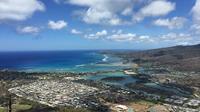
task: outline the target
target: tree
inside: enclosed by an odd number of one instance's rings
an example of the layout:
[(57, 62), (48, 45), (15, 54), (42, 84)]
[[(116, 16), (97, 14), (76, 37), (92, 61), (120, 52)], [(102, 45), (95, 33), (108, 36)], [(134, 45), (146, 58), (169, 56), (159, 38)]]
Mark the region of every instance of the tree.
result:
[(12, 112), (12, 97), (10, 93), (9, 96), (8, 101), (9, 99), (8, 104), (8, 112)]

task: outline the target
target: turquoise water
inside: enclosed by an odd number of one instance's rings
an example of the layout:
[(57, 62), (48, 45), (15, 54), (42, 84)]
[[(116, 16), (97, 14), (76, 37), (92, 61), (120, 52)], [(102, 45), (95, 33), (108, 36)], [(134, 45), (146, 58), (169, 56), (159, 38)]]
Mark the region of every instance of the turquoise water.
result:
[(108, 73), (102, 73), (94, 75), (86, 76), (83, 77), (83, 79), (90, 80), (100, 81), (102, 80), (100, 79), (111, 77), (123, 77), (124, 79), (120, 81), (101, 81), (103, 82), (109, 84), (123, 86), (124, 88), (125, 84), (130, 83), (134, 83), (139, 79), (136, 79), (130, 76), (125, 74), (122, 72), (110, 72)]
[[(95, 75), (83, 76), (82, 78), (87, 80), (100, 81), (107, 84), (113, 85), (120, 86), (124, 88), (128, 89), (125, 85), (125, 84), (134, 83), (132, 84), (136, 83), (135, 84), (142, 79), (135, 78), (125, 74), (122, 72), (110, 72), (108, 73), (100, 73)], [(187, 93), (187, 92), (180, 89), (171, 87), (163, 86), (159, 84), (151, 82), (147, 82), (145, 83), (140, 83), (145, 85), (143, 86), (154, 88), (159, 90), (157, 91), (167, 91), (175, 94), (176, 95), (187, 96), (191, 93)], [(121, 77), (125, 78), (119, 81), (107, 81), (109, 80), (104, 81), (101, 79), (108, 78), (111, 77)]]
[[(131, 66), (123, 66), (119, 64), (115, 64), (121, 62), (121, 58), (115, 57), (108, 55), (103, 54), (98, 51), (42, 51), (40, 52), (0, 52), (0, 70), (13, 70), (31, 72), (84, 72), (88, 72), (107, 71), (119, 70), (121, 69), (128, 68)], [(106, 73), (100, 73), (96, 75), (88, 76), (82, 78), (89, 80), (101, 81), (101, 79), (109, 77), (123, 77), (124, 79), (125, 80), (115, 81), (102, 81), (105, 83), (109, 84), (123, 86), (124, 88), (124, 85), (130, 83), (134, 83), (139, 80), (123, 73), (124, 72), (110, 72)], [(156, 88), (173, 92), (177, 94), (183, 93), (175, 88), (169, 88), (153, 83), (146, 83), (145, 86)], [(144, 71), (141, 68), (140, 71)]]
[(109, 65), (113, 63), (119, 62), (121, 61), (119, 58), (108, 55), (103, 54), (98, 51), (34, 51), (32, 52), (0, 52), (0, 70), (13, 70), (31, 72), (82, 72), (86, 72), (105, 71), (114, 70), (126, 68), (127, 67), (121, 66)]

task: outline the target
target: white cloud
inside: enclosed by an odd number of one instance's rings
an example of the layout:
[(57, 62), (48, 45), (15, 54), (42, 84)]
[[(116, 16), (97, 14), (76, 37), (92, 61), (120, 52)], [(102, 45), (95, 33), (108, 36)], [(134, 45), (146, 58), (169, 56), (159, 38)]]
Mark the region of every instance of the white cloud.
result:
[(109, 22), (107, 21), (113, 17), (111, 16), (113, 16), (111, 12), (103, 10), (93, 9), (94, 8), (89, 8), (85, 14), (83, 18), (83, 20), (87, 23), (93, 23), (97, 24), (103, 22)]
[(199, 42), (200, 42), (200, 39), (198, 37), (194, 37), (194, 35), (187, 33), (169, 33), (155, 36), (145, 35), (140, 35), (133, 33), (125, 33), (121, 31), (123, 30), (113, 30), (110, 32), (105, 31), (107, 30), (102, 30), (102, 31), (91, 34), (86, 34), (84, 37), (87, 39), (95, 40), (99, 39), (100, 40), (104, 40), (116, 42), (123, 42), (140, 43), (165, 43), (173, 45), (183, 45), (187, 43), (188, 44), (193, 44)]
[(105, 30), (103, 30), (94, 34), (90, 34), (83, 36), (87, 39), (91, 39), (95, 40), (98, 39), (107, 40), (121, 42), (154, 42), (154, 41), (150, 36), (146, 35), (137, 35), (133, 33), (122, 33), (122, 30), (114, 30), (110, 32), (112, 33), (109, 33)]
[(119, 25), (123, 24), (122, 20), (118, 18), (112, 18), (112, 20), (111, 18), (109, 22), (110, 24), (111, 25)]
[(180, 43), (176, 43), (176, 45), (185, 45), (183, 46), (187, 45), (191, 45), (191, 43), (189, 42), (178, 42)]
[(196, 2), (192, 9), (193, 17), (194, 21), (200, 24), (200, 0), (196, 0)]
[(112, 30), (113, 35), (114, 33), (119, 34), (120, 34), (124, 31), (122, 29), (114, 30), (116, 29)]
[(75, 29), (72, 29), (71, 32), (73, 34), (82, 34), (82, 32)]
[(196, 2), (191, 11), (193, 15), (193, 25), (191, 26), (191, 30), (192, 29), (194, 33), (199, 35), (200, 33), (200, 0), (196, 0)]
[(116, 12), (124, 10), (126, 8), (128, 7), (126, 6), (130, 6), (131, 2), (132, 4), (131, 0), (69, 0), (69, 3), (81, 6), (88, 6), (86, 7), (102, 10), (106, 10), (112, 12)]
[(200, 30), (200, 25), (199, 24), (196, 24), (192, 25), (192, 28)]
[(163, 35), (159, 38), (160, 40), (160, 41), (175, 42), (176, 43), (187, 42), (193, 39), (191, 35), (192, 34), (180, 33), (170, 33)]
[(164, 0), (153, 0), (152, 2), (141, 9), (140, 10), (140, 11), (133, 16), (133, 20), (136, 21), (141, 21), (146, 17), (152, 17), (163, 16), (168, 14), (172, 11), (175, 10), (175, 3), (172, 3), (168, 1)]
[(83, 38), (94, 40), (99, 39), (99, 37), (98, 37), (94, 34), (88, 34), (90, 35), (87, 34), (83, 36), (85, 37)]
[(150, 42), (154, 42), (154, 39), (147, 35), (137, 35), (133, 33), (116, 33), (118, 34), (113, 34), (111, 35), (106, 37), (106, 39), (119, 42), (137, 42), (137, 43), (141, 42), (145, 42), (149, 43)]
[(67, 22), (63, 21), (65, 20), (54, 21), (50, 20), (48, 23), (48, 27), (51, 29), (55, 30), (59, 30), (65, 28), (67, 26)]
[(110, 36), (107, 37), (108, 40), (119, 41), (131, 41), (135, 40), (136, 36), (137, 35), (132, 33), (128, 33), (126, 34), (114, 34)]
[(159, 26), (168, 27), (170, 29), (179, 29), (183, 27), (187, 19), (186, 19), (182, 17), (174, 17), (170, 19), (158, 19), (153, 22), (153, 24)]
[(132, 8), (133, 2), (132, 0), (69, 0), (68, 3), (75, 5), (86, 7), (87, 7), (86, 13), (85, 11), (82, 16), (84, 22), (91, 24), (99, 24), (114, 25), (118, 25), (123, 24), (123, 22), (120, 17), (120, 13), (121, 15), (122, 13), (126, 15), (130, 13), (130, 9)]
[(149, 39), (151, 37), (147, 36), (141, 36), (138, 38), (143, 39)]
[(159, 38), (155, 41), (161, 42), (174, 44), (172, 45), (188, 45), (199, 44), (200, 40), (198, 36), (188, 33), (167, 33), (169, 34), (164, 34), (158, 37)]
[(99, 36), (106, 36), (107, 35), (107, 31), (105, 30), (100, 31), (102, 32), (97, 32), (96, 35)]
[(147, 43), (170, 43), (174, 45), (181, 44), (182, 42), (182, 44), (187, 42), (188, 43), (194, 43), (196, 41), (192, 36), (191, 34), (183, 33), (172, 33), (164, 34), (159, 36), (155, 36), (154, 39), (152, 36), (146, 35), (139, 35), (132, 33), (122, 33), (118, 34), (115, 34), (109, 35), (103, 38), (106, 38), (104, 39), (120, 42), (129, 42), (144, 43), (144, 42)]
[[(131, 18), (132, 17), (134, 21), (140, 21), (144, 19), (145, 17), (154, 16), (162, 16), (166, 15), (172, 11), (175, 10), (175, 3), (170, 2), (166, 0), (148, 0), (149, 4), (148, 4), (142, 8), (138, 12), (133, 11), (135, 10), (134, 7), (136, 5), (142, 5), (146, 2), (145, 1), (133, 0), (64, 0), (65, 2), (70, 4), (79, 6), (83, 8), (84, 9), (80, 14), (80, 10), (79, 12), (79, 16), (81, 16), (82, 20), (87, 23), (90, 24), (112, 25), (123, 25), (132, 24), (133, 22)], [(123, 16), (128, 16), (125, 18), (123, 18)], [(133, 18), (132, 16), (133, 14)]]
[(96, 34), (91, 34), (83, 36), (88, 39), (97, 39), (102, 38), (106, 36), (108, 34), (106, 30), (103, 30), (99, 32), (96, 32)]
[(39, 11), (44, 11), (45, 9), (45, 7), (43, 3), (38, 0), (0, 0), (0, 20), (4, 20), (2, 21), (9, 20), (14, 20), (18, 21), (25, 20), (30, 17), (31, 17), (34, 12)]
[(132, 14), (133, 13), (132, 9), (133, 11), (132, 7), (128, 7), (122, 11), (122, 15), (127, 16)]
[(32, 26), (26, 26), (24, 27), (18, 27), (17, 30), (19, 33), (28, 34), (36, 34), (40, 32), (40, 28)]
[(199, 36), (200, 32), (200, 24), (193, 24), (191, 27), (193, 33), (194, 31), (194, 34), (198, 34)]

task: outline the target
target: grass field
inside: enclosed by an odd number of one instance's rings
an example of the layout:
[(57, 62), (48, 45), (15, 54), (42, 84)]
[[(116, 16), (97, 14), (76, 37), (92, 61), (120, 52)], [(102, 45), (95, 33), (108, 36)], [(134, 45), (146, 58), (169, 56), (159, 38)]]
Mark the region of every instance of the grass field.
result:
[(0, 112), (6, 112), (6, 109), (2, 107), (0, 107)]
[(12, 106), (13, 110), (17, 112), (18, 111), (23, 111), (31, 109), (33, 107), (31, 105), (21, 104), (15, 104)]

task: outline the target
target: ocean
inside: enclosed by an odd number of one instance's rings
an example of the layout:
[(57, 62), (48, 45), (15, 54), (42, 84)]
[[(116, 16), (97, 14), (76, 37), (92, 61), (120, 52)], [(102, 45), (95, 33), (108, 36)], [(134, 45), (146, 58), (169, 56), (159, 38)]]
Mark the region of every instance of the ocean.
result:
[[(97, 51), (35, 51), (33, 52), (0, 52), (0, 70), (10, 70), (28, 72), (87, 72), (108, 71), (119, 70), (121, 69), (130, 68), (130, 66), (126, 66), (119, 64), (123, 61), (120, 58), (106, 54), (102, 54), (101, 52)], [(82, 78), (84, 79), (91, 80), (100, 81), (104, 78), (111, 77), (120, 77), (125, 78), (121, 81), (102, 81), (105, 83), (125, 87), (125, 84), (131, 83), (135, 83), (140, 80), (131, 76), (127, 75), (122, 72), (118, 71), (114, 71), (116, 72), (99, 73), (96, 75), (83, 76)], [(173, 88), (163, 87), (155, 83), (144, 83), (145, 86), (149, 87), (158, 88), (161, 90), (165, 90), (173, 92), (180, 95), (184, 94), (182, 92), (178, 90)]]
[(34, 51), (30, 52), (0, 52), (0, 70), (13, 70), (17, 71), (34, 72), (90, 72), (111, 70), (120, 69), (124, 68), (124, 66), (116, 66), (111, 63), (117, 63), (121, 61), (122, 60), (117, 57), (115, 57), (108, 55), (103, 54), (98, 51)]

